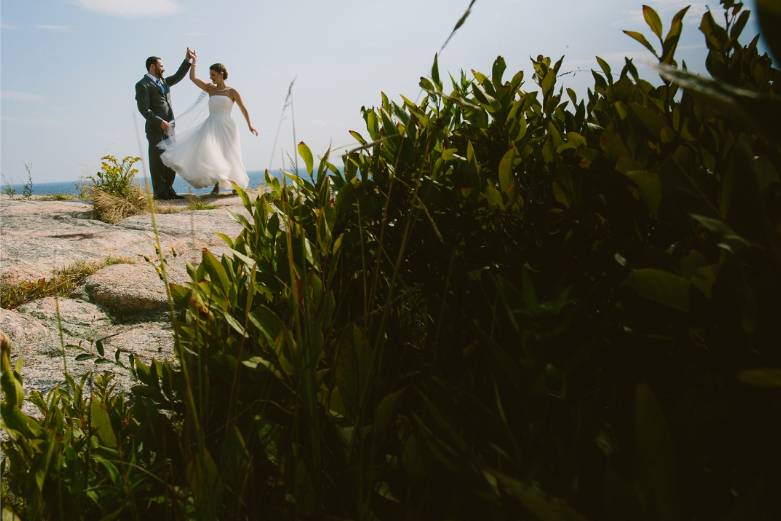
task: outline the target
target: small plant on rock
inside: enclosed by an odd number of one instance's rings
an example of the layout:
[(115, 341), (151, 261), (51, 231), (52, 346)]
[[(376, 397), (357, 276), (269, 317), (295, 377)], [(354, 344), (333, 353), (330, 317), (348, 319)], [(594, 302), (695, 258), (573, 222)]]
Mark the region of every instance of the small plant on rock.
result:
[(27, 180), (22, 188), (22, 196), (26, 199), (30, 199), (32, 195), (32, 189), (33, 185), (31, 173), (32, 169), (32, 163), (25, 163), (25, 169), (27, 173)]
[(128, 216), (139, 213), (145, 209), (145, 200), (143, 192), (133, 183), (133, 178), (139, 172), (134, 166), (141, 158), (136, 156), (125, 156), (121, 162), (113, 155), (102, 156), (101, 170), (88, 178), (93, 182), (86, 192), (93, 202), (95, 217), (105, 222), (115, 223)]

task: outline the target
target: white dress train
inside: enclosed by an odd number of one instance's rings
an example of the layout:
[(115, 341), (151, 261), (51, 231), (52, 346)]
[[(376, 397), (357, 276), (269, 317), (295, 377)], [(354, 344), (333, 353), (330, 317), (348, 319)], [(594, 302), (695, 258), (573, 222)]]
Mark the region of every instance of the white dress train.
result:
[(208, 101), (208, 117), (199, 125), (182, 131), (176, 130), (173, 136), (159, 143), (158, 147), (163, 151), (161, 155), (162, 162), (173, 170), (195, 188), (207, 187), (219, 183), (220, 190), (231, 190), (231, 181), (244, 188), (248, 186), (249, 179), (241, 157), (240, 135), (237, 126), (231, 115), (234, 102), (227, 95), (211, 95)]

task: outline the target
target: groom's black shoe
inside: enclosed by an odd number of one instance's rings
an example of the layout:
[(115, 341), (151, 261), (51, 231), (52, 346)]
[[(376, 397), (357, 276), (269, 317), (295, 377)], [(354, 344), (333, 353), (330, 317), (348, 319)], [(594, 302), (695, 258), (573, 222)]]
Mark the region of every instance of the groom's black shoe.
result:
[(173, 190), (169, 192), (162, 198), (169, 200), (184, 199), (184, 196), (182, 196), (178, 194), (174, 191)]

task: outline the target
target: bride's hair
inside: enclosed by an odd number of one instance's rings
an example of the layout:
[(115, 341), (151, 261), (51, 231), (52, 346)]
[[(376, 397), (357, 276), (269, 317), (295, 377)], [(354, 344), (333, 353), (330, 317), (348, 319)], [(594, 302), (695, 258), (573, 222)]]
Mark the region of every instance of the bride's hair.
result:
[(222, 75), (223, 79), (227, 81), (228, 75), (228, 73), (226, 68), (223, 64), (219, 63), (216, 63), (210, 66), (210, 70), (212, 70)]

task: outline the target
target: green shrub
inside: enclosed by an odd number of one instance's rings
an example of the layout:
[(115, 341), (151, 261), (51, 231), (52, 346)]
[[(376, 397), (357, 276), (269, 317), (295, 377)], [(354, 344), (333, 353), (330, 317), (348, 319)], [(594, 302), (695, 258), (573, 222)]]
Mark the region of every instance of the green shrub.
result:
[(92, 201), (95, 217), (99, 220), (113, 224), (128, 216), (143, 212), (146, 208), (146, 196), (132, 180), (138, 171), (133, 165), (140, 160), (140, 157), (130, 156), (123, 157), (121, 164), (112, 154), (102, 157), (101, 170), (94, 176), (90, 176), (91, 185), (87, 187), (82, 186), (81, 196), (88, 195)]
[[(292, 494), (296, 515), (450, 519), (515, 518), (525, 511), (541, 519), (598, 518), (756, 517), (773, 508), (776, 458), (768, 459), (781, 432), (762, 421), (778, 400), (745, 384), (749, 368), (778, 368), (781, 337), (773, 311), (779, 290), (779, 143), (758, 131), (738, 106), (726, 114), (722, 102), (667, 81), (658, 86), (641, 79), (630, 60), (616, 76), (602, 59), (586, 100), (556, 86), (561, 63), (540, 56), (533, 63), (536, 92), (524, 91), (522, 72), (505, 81), (503, 59), (496, 60), (490, 75), (457, 78), (447, 93), (435, 65), (430, 78), (420, 80), (427, 97), (363, 110), (368, 136), (353, 133), (362, 147), (345, 155), (343, 173), (323, 158), (315, 172), (310, 150), (299, 147), (311, 179), (290, 176), (291, 188), (268, 179), (275, 192), (244, 204), (251, 214), (232, 246), (234, 258), (205, 257), (188, 288), (177, 288), (183, 365), (199, 383), (189, 422), (208, 435), (192, 457), (212, 454), (219, 470), (199, 485), (218, 493), (194, 499), (210, 511), (238, 502), (237, 482), (247, 486), (246, 511), (271, 514)], [(767, 112), (778, 108), (778, 71), (756, 50), (757, 39), (742, 47), (737, 39), (747, 18), (739, 5), (730, 5), (725, 29), (708, 12), (701, 23), (710, 48), (708, 62), (716, 78), (765, 97)], [(672, 65), (684, 10), (660, 39), (659, 61)], [(237, 446), (253, 457), (224, 459), (217, 456)]]
[(22, 188), (22, 194), (21, 192), (22, 197), (26, 199), (30, 199), (32, 195), (33, 187), (32, 174), (31, 176), (32, 168), (32, 163), (25, 163), (25, 168), (27, 175), (27, 179)]
[[(189, 510), (170, 471), (171, 462), (156, 454), (157, 447), (166, 447), (166, 443), (176, 444), (169, 419), (151, 401), (117, 392), (111, 375), (86, 375), (78, 382), (65, 373), (66, 384), (44, 395), (34, 390), (28, 399), (39, 411), (35, 418), (25, 415), (20, 409), (23, 397), (20, 363), (14, 368), (10, 363), (10, 341), (1, 333), (2, 355), (3, 427), (11, 441), (4, 442), (3, 481), (3, 516), (12, 520), (10, 513), (17, 509), (23, 519), (109, 519), (148, 518), (163, 519), (172, 504), (185, 514)], [(156, 365), (146, 366), (131, 359), (133, 370), (155, 370)], [(102, 346), (98, 340), (97, 349), (103, 355)]]
[(101, 158), (101, 170), (97, 172), (95, 176), (87, 177), (91, 180), (93, 189), (97, 189), (114, 196), (122, 198), (126, 198), (130, 195), (131, 189), (134, 187), (133, 178), (139, 171), (133, 166), (142, 158), (134, 156), (127, 156), (123, 158), (121, 164), (114, 155), (107, 155)]
[[(757, 38), (743, 46), (737, 40), (748, 19), (740, 4), (724, 0), (726, 27), (719, 27), (709, 12), (702, 19), (713, 83), (676, 69), (662, 69), (666, 79), (658, 86), (641, 79), (630, 59), (616, 75), (601, 58), (586, 100), (556, 85), (561, 63), (541, 56), (532, 61), (534, 92), (523, 89), (523, 72), (506, 79), (504, 59), (497, 58), (489, 75), (459, 76), (446, 91), (435, 60), (430, 78), (421, 78), (422, 102), (382, 100), (378, 107), (363, 109), (367, 136), (351, 131), (360, 145), (343, 156), (343, 171), (329, 162), (329, 152), (316, 165), (306, 144), (298, 147), (309, 177), (266, 178), (271, 191), (252, 200), (240, 191), (247, 213), (234, 216), (243, 228), (237, 238), (224, 237), (233, 252), (219, 259), (206, 251), (186, 286), (171, 285), (178, 365), (135, 363), (139, 383), (127, 399), (130, 423), (140, 430), (158, 410), (157, 436), (125, 431), (117, 459), (154, 472), (145, 483), (141, 472), (127, 482), (138, 488), (160, 479), (173, 493), (120, 495), (114, 485), (89, 503), (74, 486), (75, 504), (126, 517), (144, 501), (169, 517), (209, 519), (770, 519), (777, 506), (780, 426), (769, 420), (778, 408), (781, 330), (776, 316), (781, 285), (781, 150), (764, 116), (779, 109), (779, 71), (757, 51)], [(6, 452), (29, 448), (35, 456), (9, 468), (10, 490), (20, 498), (46, 453), (34, 433), (14, 437)], [(677, 13), (665, 35), (653, 10), (643, 10), (659, 46), (634, 33), (666, 65), (672, 65), (686, 10)], [(85, 508), (69, 510), (69, 518), (99, 517)], [(42, 472), (43, 489), (54, 484), (55, 469)], [(104, 479), (100, 467), (89, 479)], [(52, 513), (55, 501), (40, 501)]]

